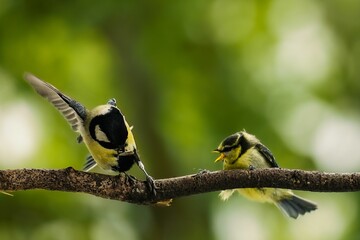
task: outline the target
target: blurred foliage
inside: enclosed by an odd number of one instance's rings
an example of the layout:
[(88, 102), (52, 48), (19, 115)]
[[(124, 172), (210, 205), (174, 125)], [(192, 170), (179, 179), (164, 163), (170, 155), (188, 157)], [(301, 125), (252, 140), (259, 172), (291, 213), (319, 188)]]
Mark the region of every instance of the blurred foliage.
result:
[[(294, 1), (276, 0), (260, 1), (246, 0), (180, 1), (173, 3), (162, 1), (143, 2), (106, 0), (99, 2), (84, 1), (0, 0), (0, 165), (1, 169), (16, 168), (62, 168), (70, 166), (80, 169), (87, 154), (86, 147), (76, 144), (76, 136), (52, 106), (37, 95), (22, 79), (23, 71), (30, 71), (90, 108), (105, 102), (114, 96), (134, 130), (141, 156), (149, 172), (157, 179), (195, 173), (201, 169), (217, 170), (222, 167), (213, 163), (215, 156), (210, 153), (224, 137), (243, 129), (254, 134), (271, 149), (281, 167), (335, 171), (359, 171), (360, 167), (360, 96), (360, 23), (357, 19), (360, 11), (360, 1)], [(295, 221), (284, 217), (274, 206), (250, 202), (240, 197), (234, 197), (225, 203), (221, 203), (214, 192), (175, 200), (171, 208), (139, 206), (97, 198), (82, 194), (36, 191), (14, 193), (14, 197), (0, 195), (0, 239), (197, 239), (357, 239), (360, 235), (358, 227), (360, 215), (359, 193), (325, 194), (303, 192), (299, 194), (318, 203), (320, 209)], [(132, 173), (142, 179), (141, 173), (135, 168)]]

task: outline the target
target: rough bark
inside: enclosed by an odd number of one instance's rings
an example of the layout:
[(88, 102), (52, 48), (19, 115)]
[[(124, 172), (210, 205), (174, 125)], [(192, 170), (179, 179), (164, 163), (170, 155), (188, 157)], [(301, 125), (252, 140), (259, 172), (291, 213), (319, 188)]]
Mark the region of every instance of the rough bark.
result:
[(139, 204), (149, 204), (170, 199), (209, 192), (235, 188), (262, 187), (273, 187), (300, 190), (319, 192), (347, 192), (360, 190), (360, 173), (330, 173), (311, 171), (279, 169), (235, 170), (208, 172), (204, 171), (197, 174), (183, 176), (179, 177), (156, 180), (157, 192), (155, 196), (149, 191), (146, 182), (129, 180), (123, 174), (115, 176), (78, 171), (70, 167), (69, 168), (57, 170), (33, 169), (0, 170), (0, 191), (16, 191), (38, 189), (72, 192), (78, 192), (91, 194), (99, 197)]

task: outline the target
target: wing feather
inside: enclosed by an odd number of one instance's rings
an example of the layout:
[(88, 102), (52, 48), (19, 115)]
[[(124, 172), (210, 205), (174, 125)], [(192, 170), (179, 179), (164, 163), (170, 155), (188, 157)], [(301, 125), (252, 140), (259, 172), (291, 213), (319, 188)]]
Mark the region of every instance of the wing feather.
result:
[(24, 78), (36, 91), (40, 95), (48, 100), (54, 107), (58, 109), (60, 113), (61, 113), (71, 126), (74, 131), (79, 131), (79, 126), (82, 124), (86, 117), (86, 111), (85, 107), (78, 102), (74, 100), (62, 93), (56, 88), (50, 84), (41, 80), (32, 74), (30, 73), (25, 73)]
[(87, 172), (91, 170), (92, 169), (97, 166), (97, 164), (93, 157), (91, 155), (89, 156), (88, 156), (85, 163), (83, 167), (83, 171)]
[(255, 145), (255, 148), (260, 152), (270, 165), (272, 167), (277, 168), (279, 167), (273, 155), (269, 149), (262, 144), (259, 143)]

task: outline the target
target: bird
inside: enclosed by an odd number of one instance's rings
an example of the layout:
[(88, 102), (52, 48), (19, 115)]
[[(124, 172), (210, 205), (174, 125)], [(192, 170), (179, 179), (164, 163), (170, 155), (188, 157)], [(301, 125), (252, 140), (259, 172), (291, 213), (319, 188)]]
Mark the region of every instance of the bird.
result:
[[(268, 168), (280, 168), (270, 150), (259, 141), (255, 136), (244, 131), (239, 131), (225, 138), (213, 152), (221, 154), (215, 161), (216, 162), (223, 161), (223, 170), (238, 169), (243, 169), (250, 170)], [(247, 198), (254, 201), (273, 203), (287, 216), (295, 219), (299, 216), (317, 209), (317, 205), (310, 201), (295, 195), (291, 190), (275, 188), (239, 188), (241, 189), (222, 190), (219, 195), (220, 199), (227, 200), (234, 192), (238, 192)]]
[(90, 111), (79, 102), (67, 96), (61, 92), (55, 87), (49, 83), (43, 81), (31, 73), (25, 73), (24, 78), (34, 89), (40, 95), (48, 100), (63, 116), (68, 122), (74, 131), (78, 133), (78, 143), (84, 142), (91, 155), (87, 158), (83, 168), (84, 171), (89, 171), (96, 166), (109, 171), (121, 173), (125, 173), (127, 180), (136, 180), (133, 176), (128, 175), (126, 172), (136, 163), (145, 175), (148, 184), (151, 191), (156, 194), (154, 179), (147, 173), (138, 153), (132, 129), (127, 122), (125, 117), (117, 106), (115, 98), (111, 98), (106, 104), (97, 106)]

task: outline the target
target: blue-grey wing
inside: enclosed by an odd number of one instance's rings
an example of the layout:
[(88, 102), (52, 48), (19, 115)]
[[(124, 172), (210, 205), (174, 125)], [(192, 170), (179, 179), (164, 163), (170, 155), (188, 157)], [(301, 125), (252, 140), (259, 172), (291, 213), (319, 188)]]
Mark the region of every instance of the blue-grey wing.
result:
[(269, 164), (272, 167), (277, 168), (279, 167), (273, 155), (269, 149), (262, 144), (258, 143), (260, 144), (256, 144), (255, 147), (258, 151), (265, 159)]

